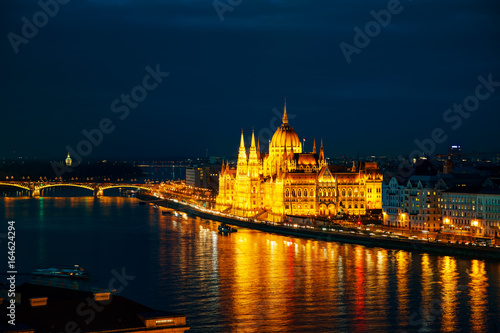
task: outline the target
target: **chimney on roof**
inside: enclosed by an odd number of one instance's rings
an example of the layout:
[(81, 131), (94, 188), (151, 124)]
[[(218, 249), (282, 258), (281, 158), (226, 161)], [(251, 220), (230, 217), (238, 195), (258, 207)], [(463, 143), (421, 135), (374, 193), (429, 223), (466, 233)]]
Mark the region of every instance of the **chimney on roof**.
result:
[(47, 304), (47, 297), (34, 297), (29, 299), (30, 301), (30, 305), (33, 307), (37, 307), (46, 306)]

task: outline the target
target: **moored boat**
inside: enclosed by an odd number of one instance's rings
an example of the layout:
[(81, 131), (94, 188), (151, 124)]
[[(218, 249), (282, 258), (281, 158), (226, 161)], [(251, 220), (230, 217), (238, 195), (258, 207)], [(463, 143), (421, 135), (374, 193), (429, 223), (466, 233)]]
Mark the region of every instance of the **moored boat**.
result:
[(57, 277), (75, 279), (89, 279), (90, 277), (88, 273), (84, 269), (78, 265), (72, 266), (53, 266), (45, 268), (36, 269), (32, 274), (36, 276), (44, 276)]
[(222, 224), (218, 226), (218, 228), (219, 232), (224, 233), (228, 233), (237, 232), (237, 229), (226, 224), (227, 223), (222, 223)]

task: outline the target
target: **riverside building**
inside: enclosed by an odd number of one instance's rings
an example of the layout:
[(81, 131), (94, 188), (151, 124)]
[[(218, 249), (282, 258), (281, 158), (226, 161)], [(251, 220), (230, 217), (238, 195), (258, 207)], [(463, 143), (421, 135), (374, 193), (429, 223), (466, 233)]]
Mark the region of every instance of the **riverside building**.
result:
[(260, 152), (260, 142), (255, 143), (255, 137), (253, 132), (249, 151), (246, 149), (242, 130), (236, 168), (230, 168), (228, 163), (223, 163), (219, 178), (219, 193), (216, 200), (216, 208), (239, 216), (265, 219), (280, 223), (287, 215), (302, 216), (335, 216), (339, 214), (364, 215), (369, 211), (382, 208), (382, 173), (375, 162), (355, 163), (349, 168), (329, 164), (326, 159), (322, 139), (318, 152), (315, 139), (312, 152), (304, 152), (301, 140), (289, 123), (285, 103), (282, 125), (278, 127), (271, 140), (268, 153)]

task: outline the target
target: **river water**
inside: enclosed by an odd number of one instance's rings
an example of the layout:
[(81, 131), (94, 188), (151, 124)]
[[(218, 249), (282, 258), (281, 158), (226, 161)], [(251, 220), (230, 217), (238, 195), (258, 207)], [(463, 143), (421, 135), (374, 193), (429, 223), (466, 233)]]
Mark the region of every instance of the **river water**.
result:
[[(125, 197), (81, 197), (47, 197), (41, 198), (5, 197), (0, 200), (0, 215), (6, 232), (8, 219), (16, 221), (17, 270), (22, 273), (53, 264), (79, 264), (91, 274), (93, 286), (107, 288), (114, 275), (112, 271), (125, 272), (129, 277), (119, 290), (121, 295), (157, 309), (186, 314), (190, 332), (364, 332), (385, 331), (408, 332), (486, 332), (500, 330), (500, 263), (376, 248), (287, 237), (240, 228), (237, 233), (226, 236), (216, 234), (218, 222), (162, 215), (160, 209), (139, 204), (137, 199)], [(18, 280), (30, 280), (28, 276), (20, 274)], [(6, 238), (1, 238), (5, 252)]]

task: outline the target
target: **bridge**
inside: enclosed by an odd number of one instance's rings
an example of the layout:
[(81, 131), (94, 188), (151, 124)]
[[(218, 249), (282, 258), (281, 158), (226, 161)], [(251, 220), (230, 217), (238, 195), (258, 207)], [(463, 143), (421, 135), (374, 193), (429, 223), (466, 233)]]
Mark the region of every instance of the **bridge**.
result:
[(41, 196), (41, 190), (52, 187), (80, 187), (92, 191), (94, 196), (102, 196), (104, 190), (115, 188), (131, 188), (142, 189), (147, 191), (151, 191), (152, 187), (151, 185), (143, 184), (115, 183), (103, 183), (81, 182), (76, 182), (54, 181), (55, 182), (39, 181), (34, 182), (26, 181), (0, 181), (0, 186), (16, 187), (30, 192), (31, 197)]

